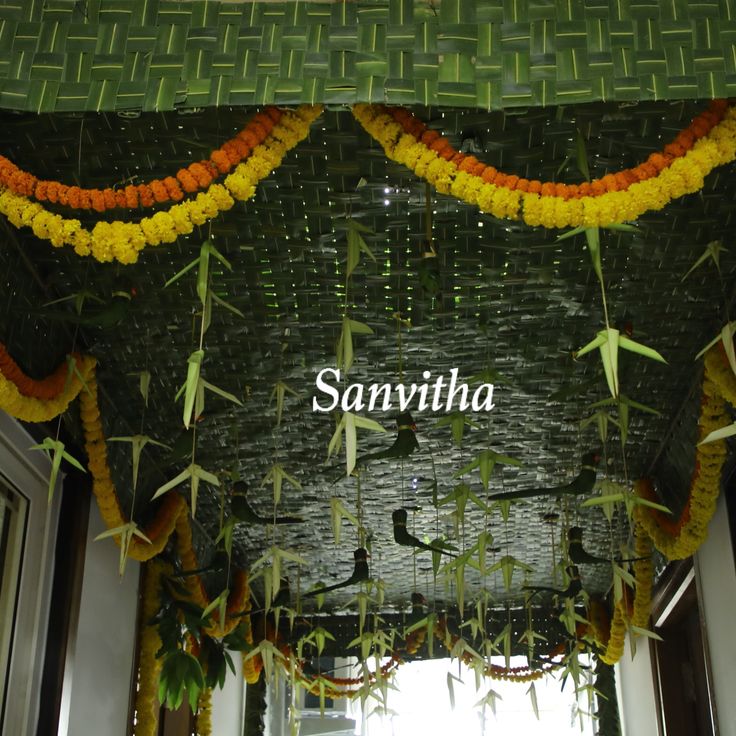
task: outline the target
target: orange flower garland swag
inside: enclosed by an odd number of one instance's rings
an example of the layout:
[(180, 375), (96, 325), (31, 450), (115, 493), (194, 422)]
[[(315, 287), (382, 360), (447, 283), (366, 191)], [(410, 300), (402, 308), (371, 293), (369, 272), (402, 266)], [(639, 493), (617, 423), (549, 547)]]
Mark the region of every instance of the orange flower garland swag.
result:
[(264, 141), (281, 117), (281, 112), (277, 107), (269, 106), (259, 113), (234, 137), (210, 154), (209, 158), (179, 170), (176, 175), (153, 180), (145, 184), (131, 185), (118, 189), (87, 189), (76, 186), (68, 186), (56, 181), (41, 180), (24, 171), (4, 156), (0, 156), (0, 186), (6, 187), (16, 194), (42, 201), (48, 201), (77, 209), (93, 210), (100, 212), (116, 208), (147, 208), (161, 203), (182, 201), (186, 192), (190, 194), (205, 189), (219, 176), (229, 173), (231, 169), (250, 155), (253, 150)]
[[(678, 518), (674, 519), (658, 510), (642, 507), (636, 509), (636, 519), (652, 540), (657, 549), (670, 560), (684, 559), (694, 554), (706, 538), (708, 525), (714, 513), (720, 489), (721, 473), (726, 454), (726, 443), (722, 440), (698, 446), (696, 450), (696, 462), (686, 503)], [(717, 346), (706, 352), (699, 424), (701, 440), (714, 430), (728, 425), (730, 421), (725, 406), (726, 400), (736, 406), (736, 380), (721, 349)], [(660, 502), (651, 480), (646, 478), (636, 481), (635, 490), (642, 497), (655, 502)]]
[[(69, 379), (71, 367), (68, 363), (61, 363), (53, 373), (43, 379), (37, 380), (31, 378), (24, 373), (9, 354), (5, 346), (0, 342), (0, 372), (5, 378), (14, 383), (20, 393), (24, 396), (46, 401), (57, 398), (64, 389)], [(78, 370), (82, 363), (81, 356), (75, 352), (71, 357)]]
[[(87, 382), (89, 391), (82, 392), (80, 411), (85, 439), (85, 447), (88, 457), (88, 467), (93, 479), (93, 490), (102, 518), (109, 529), (121, 527), (128, 523), (127, 516), (123, 512), (112, 480), (108, 463), (106, 446), (97, 399), (97, 381), (93, 370)], [(128, 555), (131, 559), (146, 561), (156, 557), (164, 548), (173, 533), (177, 533), (177, 551), (185, 569), (196, 569), (200, 567), (193, 547), (189, 508), (184, 498), (176, 493), (170, 493), (165, 496), (154, 517), (143, 529), (151, 544), (134, 537), (129, 546)], [(212, 636), (224, 636), (237, 626), (245, 610), (250, 608), (248, 578), (244, 571), (237, 570), (232, 572), (234, 582), (228, 598), (225, 622), (219, 622), (219, 612), (213, 614), (213, 623), (204, 630)], [(210, 604), (201, 576), (191, 576), (185, 583), (191, 600), (203, 609)]]
[(729, 107), (721, 101), (716, 101), (710, 110), (702, 115), (662, 154), (617, 178), (613, 174), (587, 186), (533, 182), (501, 173), (472, 157), (457, 153), (436, 132), (426, 129), (408, 113), (398, 113), (379, 105), (357, 104), (353, 106), (353, 114), (363, 127), (381, 146), (388, 157), (404, 165), (443, 194), (451, 195), (500, 219), (521, 220), (528, 225), (552, 228), (605, 226), (634, 220), (646, 212), (660, 210), (673, 200), (702, 188), (705, 176), (718, 166), (732, 162), (736, 157), (736, 106)]
[(146, 247), (175, 242), (179, 236), (192, 233), (195, 227), (205, 224), (223, 212), (230, 210), (237, 200), (246, 201), (255, 194), (257, 184), (279, 166), (286, 154), (308, 135), (311, 124), (321, 113), (321, 106), (302, 105), (298, 109), (282, 111), (278, 124), (274, 124), (267, 138), (254, 148), (250, 156), (236, 167), (224, 180), (223, 184), (213, 183), (204, 191), (165, 210), (161, 210), (138, 221), (99, 221), (88, 231), (78, 219), (66, 218), (49, 211), (40, 204), (0, 186), (0, 212), (17, 228), (30, 227), (36, 237), (50, 242), (54, 247), (71, 246), (79, 256), (91, 256), (101, 262), (117, 261), (124, 264), (136, 263), (140, 251)]
[(17, 419), (33, 423), (48, 421), (63, 413), (80, 392), (86, 393), (88, 380), (94, 374), (95, 359), (89, 356), (73, 356), (74, 368), (67, 363), (61, 364), (52, 375), (39, 381), (30, 378), (22, 372), (15, 362), (7, 353), (4, 346), (0, 345), (0, 409)]
[(711, 100), (708, 109), (695, 117), (689, 126), (679, 133), (677, 137), (660, 152), (651, 154), (644, 164), (580, 184), (568, 185), (563, 183), (529, 180), (497, 171), (494, 167), (485, 165), (473, 156), (468, 156), (455, 150), (448, 141), (435, 130), (430, 129), (407, 109), (402, 107), (385, 107), (386, 112), (408, 133), (444, 159), (457, 165), (459, 170), (480, 177), (485, 182), (510, 189), (566, 199), (599, 196), (607, 192), (626, 190), (632, 184), (654, 177), (693, 147), (694, 143), (710, 133), (714, 126), (721, 122), (728, 107), (727, 100)]
[(160, 607), (160, 592), (162, 569), (158, 562), (152, 561), (145, 564), (142, 585), (142, 597), (141, 626), (139, 638), (138, 677), (138, 686), (135, 699), (135, 723), (133, 732), (134, 736), (155, 736), (158, 732), (158, 715), (160, 707), (157, 694), (162, 662), (156, 655), (161, 645), (157, 626), (150, 623)]

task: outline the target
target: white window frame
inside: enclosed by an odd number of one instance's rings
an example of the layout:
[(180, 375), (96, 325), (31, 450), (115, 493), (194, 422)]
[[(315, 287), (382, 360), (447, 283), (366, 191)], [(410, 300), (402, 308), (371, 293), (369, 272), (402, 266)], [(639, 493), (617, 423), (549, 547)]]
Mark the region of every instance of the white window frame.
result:
[(51, 463), (44, 453), (27, 451), (36, 442), (21, 425), (4, 412), (0, 412), (0, 474), (5, 482), (27, 500), (26, 530), (22, 553), (22, 564), (18, 591), (16, 620), (10, 647), (7, 698), (1, 732), (2, 736), (32, 735), (36, 733), (40, 706), (40, 692), (45, 654), (54, 566), (54, 559), (61, 495), (61, 478), (58, 479), (52, 502), (48, 504), (48, 481)]

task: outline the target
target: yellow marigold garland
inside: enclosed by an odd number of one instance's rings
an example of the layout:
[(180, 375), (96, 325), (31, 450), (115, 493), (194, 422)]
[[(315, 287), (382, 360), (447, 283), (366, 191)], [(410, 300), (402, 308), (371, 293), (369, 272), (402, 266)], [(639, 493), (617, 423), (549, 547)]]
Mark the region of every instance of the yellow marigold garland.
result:
[(443, 158), (401, 127), (380, 105), (358, 104), (353, 107), (353, 114), (363, 127), (383, 148), (388, 157), (406, 166), (431, 184), (441, 193), (451, 195), (501, 219), (522, 220), (529, 225), (553, 228), (602, 226), (634, 220), (648, 211), (661, 209), (672, 200), (701, 189), (706, 175), (717, 167), (736, 159), (736, 107), (730, 107), (721, 122), (702, 138), (683, 156), (674, 161), (656, 176), (633, 184), (627, 190), (608, 192), (599, 196), (574, 199), (518, 191), (486, 182), (479, 176), (460, 170), (456, 164)]
[(161, 645), (157, 626), (148, 624), (160, 608), (160, 592), (162, 569), (158, 561), (151, 561), (145, 564), (142, 586), (142, 600), (141, 623), (139, 638), (138, 675), (138, 685), (135, 702), (135, 715), (134, 736), (155, 736), (158, 732), (158, 721), (159, 705), (157, 692), (162, 660), (155, 656)]
[(69, 405), (81, 392), (86, 393), (85, 388), (93, 374), (96, 361), (92, 356), (82, 356), (76, 362), (76, 370), (72, 372), (63, 390), (55, 398), (45, 399), (40, 399), (22, 395), (15, 383), (0, 373), (0, 409), (18, 419), (28, 422), (40, 422), (49, 421), (65, 411)]
[[(726, 456), (725, 442), (721, 441), (696, 446), (696, 466), (692, 478), (687, 502), (679, 518), (674, 521), (662, 513), (642, 506), (637, 507), (636, 518), (657, 549), (670, 560), (684, 559), (695, 553), (707, 536), (708, 525), (714, 513), (720, 490), (721, 472)], [(730, 420), (726, 411), (724, 398), (730, 402), (736, 398), (736, 382), (725, 358), (717, 345), (706, 352), (699, 423), (701, 440), (712, 431), (728, 425)], [(658, 500), (649, 479), (640, 479), (635, 485), (636, 491), (645, 498)]]
[(79, 256), (91, 255), (100, 262), (118, 261), (124, 264), (136, 263), (140, 251), (145, 247), (174, 242), (179, 236), (191, 233), (195, 226), (202, 225), (233, 206), (236, 199), (244, 201), (253, 196), (257, 183), (279, 166), (285, 154), (307, 136), (311, 124), (323, 110), (321, 106), (303, 105), (293, 111), (285, 111), (265, 141), (254, 149), (250, 157), (225, 178), (224, 185), (214, 184), (194, 198), (182, 202), (136, 222), (97, 222), (91, 231), (84, 228), (79, 220), (66, 218), (48, 211), (41, 205), (15, 193), (9, 189), (0, 190), (0, 213), (4, 214), (15, 227), (30, 227), (38, 238), (48, 240), (56, 247), (70, 245)]
[(198, 703), (198, 708), (196, 718), (196, 736), (211, 736), (212, 730), (212, 689), (207, 687), (200, 692)]
[(611, 623), (610, 633), (605, 651), (599, 654), (599, 658), (606, 664), (612, 665), (619, 661), (623, 654), (625, 643), (625, 638), (627, 629), (625, 605), (622, 599), (615, 604), (614, 613)]

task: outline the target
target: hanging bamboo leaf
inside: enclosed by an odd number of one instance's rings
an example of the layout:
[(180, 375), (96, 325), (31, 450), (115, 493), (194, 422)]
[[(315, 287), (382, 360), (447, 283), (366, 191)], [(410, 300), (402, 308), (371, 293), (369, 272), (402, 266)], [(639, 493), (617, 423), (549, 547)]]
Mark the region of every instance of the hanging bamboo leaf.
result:
[(328, 459), (335, 453), (342, 440), (343, 431), (345, 435), (346, 461), (347, 475), (351, 474), (355, 467), (357, 456), (357, 428), (386, 433), (386, 429), (373, 420), (353, 414), (349, 412), (345, 412), (342, 416), (333, 435), (328, 446)]
[(188, 368), (187, 377), (184, 388), (184, 398), (183, 421), (185, 427), (189, 429), (192, 422), (192, 412), (194, 407), (200, 376), (201, 366), (204, 356), (204, 350), (199, 349), (193, 352), (188, 358)]
[(446, 416), (441, 418), (433, 425), (432, 429), (450, 425), (454, 443), (458, 446), (461, 445), (466, 425), (475, 428), (479, 428), (479, 425), (467, 418), (464, 412), (456, 411)]
[(75, 467), (85, 473), (86, 469), (72, 456), (66, 452), (64, 443), (59, 440), (55, 440), (47, 436), (41, 443), (30, 447), (29, 450), (34, 450), (43, 451), (51, 461), (51, 469), (49, 474), (48, 487), (48, 502), (50, 503), (52, 498), (62, 460), (65, 460)]
[(736, 423), (729, 424), (731, 425), (714, 430), (698, 443), (698, 446), (725, 439), (732, 436), (736, 435)]
[(602, 286), (604, 282), (603, 278), (601, 261), (600, 238), (600, 231), (598, 227), (589, 227), (585, 229), (586, 241), (588, 249), (596, 275)]
[(96, 536), (93, 541), (97, 541), (116, 536), (120, 536), (119, 576), (123, 577), (125, 570), (125, 566), (128, 556), (130, 545), (134, 537), (138, 537), (147, 543), (151, 545), (151, 540), (139, 530), (135, 522), (131, 521), (123, 525), (106, 531)]
[(347, 509), (341, 499), (336, 497), (331, 497), (330, 502), (333, 536), (335, 540), (335, 544), (339, 545), (340, 541), (341, 525), (341, 521), (344, 517), (346, 519), (357, 528), (359, 527), (359, 519)]
[(132, 449), (132, 489), (136, 491), (141, 452), (146, 445), (151, 444), (171, 450), (170, 446), (155, 440), (146, 435), (135, 435), (129, 436), (112, 437), (108, 438), (107, 442), (130, 442)]
[(479, 454), (473, 461), (456, 472), (453, 477), (457, 478), (477, 468), (479, 469), (480, 478), (484, 488), (487, 492), (489, 485), (489, 480), (497, 463), (517, 466), (521, 466), (522, 462), (508, 456), (497, 453), (489, 448), (480, 452)]
[(271, 401), (276, 400), (276, 427), (280, 427), (283, 412), (283, 408), (286, 394), (289, 393), (299, 399), (299, 394), (280, 379), (275, 385), (271, 395)]
[(712, 260), (718, 272), (720, 273), (720, 252), (728, 252), (726, 248), (724, 248), (721, 240), (715, 240), (707, 243), (705, 250), (692, 266), (684, 275), (681, 280), (684, 282), (691, 273), (708, 260)]
[(295, 478), (285, 471), (281, 464), (275, 463), (269, 470), (262, 480), (261, 487), (271, 482), (273, 488), (274, 505), (280, 504), (281, 491), (283, 482), (285, 480), (296, 489), (301, 490), (302, 486)]

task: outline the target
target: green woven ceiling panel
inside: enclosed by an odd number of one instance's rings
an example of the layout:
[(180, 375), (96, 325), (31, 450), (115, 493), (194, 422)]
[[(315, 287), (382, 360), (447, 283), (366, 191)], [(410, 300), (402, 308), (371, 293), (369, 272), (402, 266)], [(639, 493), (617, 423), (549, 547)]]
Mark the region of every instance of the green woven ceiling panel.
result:
[(0, 0), (0, 108), (39, 112), (66, 111), (161, 110), (222, 105), (377, 102), (491, 108), (611, 101), (703, 98), (736, 95), (736, 0), (689, 2), (679, 0), (440, 0), (418, 3), (408, 0), (358, 0), (354, 2), (232, 2), (149, 0)]

